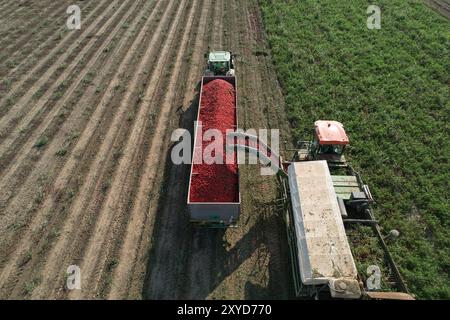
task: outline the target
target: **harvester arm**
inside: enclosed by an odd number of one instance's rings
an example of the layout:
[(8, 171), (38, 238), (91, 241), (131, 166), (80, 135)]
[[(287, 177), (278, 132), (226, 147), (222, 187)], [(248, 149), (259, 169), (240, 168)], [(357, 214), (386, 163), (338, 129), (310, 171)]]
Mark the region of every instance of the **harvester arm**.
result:
[[(270, 149), (265, 142), (261, 141), (257, 136), (246, 133), (240, 132), (232, 132), (227, 134), (227, 148), (230, 148), (249, 152), (257, 156), (261, 159), (263, 164), (269, 165), (276, 170), (278, 174), (286, 175), (282, 165), (281, 157)], [(228, 143), (231, 139), (234, 143)], [(235, 143), (235, 138), (237, 138), (237, 143)]]

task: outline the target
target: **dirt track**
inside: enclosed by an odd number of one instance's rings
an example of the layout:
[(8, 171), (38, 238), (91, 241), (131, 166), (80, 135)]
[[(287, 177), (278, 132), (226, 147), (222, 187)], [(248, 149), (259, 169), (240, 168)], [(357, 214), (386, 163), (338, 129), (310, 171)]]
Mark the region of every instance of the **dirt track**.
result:
[[(261, 53), (267, 50), (256, 1), (233, 0), (151, 1), (138, 0), (78, 2), (82, 10), (82, 30), (70, 31), (65, 29), (65, 10), (69, 2), (44, 0), (24, 6), (10, 0), (0, 4), (1, 37), (0, 94), (0, 298), (54, 298), (58, 299), (133, 298), (169, 299), (186, 298), (287, 298), (290, 294), (288, 253), (282, 221), (275, 209), (276, 186), (274, 177), (260, 177), (258, 167), (241, 166), (242, 216), (238, 229), (220, 230), (199, 229), (188, 224), (186, 205), (189, 165), (173, 166), (170, 160), (170, 134), (178, 127), (192, 130), (197, 108), (198, 86), (204, 67), (203, 54), (209, 49), (228, 49), (239, 54), (237, 61), (239, 123), (242, 128), (278, 128), (286, 138), (288, 131), (281, 95), (269, 57)], [(68, 265), (81, 266), (82, 291), (65, 290), (65, 273)]]
[(425, 3), (432, 8), (437, 11), (442, 15), (449, 19), (450, 19), (450, 1), (448, 0), (426, 0)]

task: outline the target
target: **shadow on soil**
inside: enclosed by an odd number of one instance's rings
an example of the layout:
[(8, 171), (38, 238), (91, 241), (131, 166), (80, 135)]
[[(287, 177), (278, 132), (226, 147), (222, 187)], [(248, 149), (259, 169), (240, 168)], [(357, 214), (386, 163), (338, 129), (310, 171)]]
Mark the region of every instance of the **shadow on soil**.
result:
[[(190, 165), (173, 165), (170, 156), (173, 144), (166, 156), (163, 181), (165, 185), (161, 191), (147, 265), (144, 287), (142, 291), (144, 299), (206, 299), (228, 277), (233, 273), (262, 246), (268, 249), (269, 254), (258, 256), (251, 272), (259, 275), (261, 268), (268, 268), (268, 278), (265, 282), (267, 286), (256, 285), (249, 281), (245, 283), (243, 288), (246, 299), (282, 299), (289, 298), (287, 292), (292, 292), (291, 288), (285, 288), (290, 285), (285, 281), (288, 268), (281, 268), (277, 257), (286, 257), (286, 252), (279, 254), (285, 249), (276, 247), (268, 234), (264, 232), (268, 225), (283, 223), (279, 214), (274, 214), (275, 205), (271, 203), (266, 203), (258, 205), (260, 217), (249, 231), (231, 249), (227, 250), (229, 245), (225, 239), (225, 230), (201, 228), (193, 226), (189, 223), (188, 213), (186, 203), (189, 181)], [(179, 127), (189, 130), (193, 141), (193, 125), (197, 115), (200, 85), (200, 81), (196, 88), (197, 95), (187, 110), (183, 111), (183, 106), (179, 107), (176, 112), (180, 116)], [(214, 292), (214, 298), (232, 298), (233, 294), (226, 292)], [(168, 186), (178, 188), (178, 192), (165, 192)], [(284, 230), (284, 226), (280, 225), (276, 230)], [(284, 238), (285, 233), (276, 236)], [(288, 265), (284, 261), (283, 266)], [(246, 220), (240, 223), (245, 224)]]

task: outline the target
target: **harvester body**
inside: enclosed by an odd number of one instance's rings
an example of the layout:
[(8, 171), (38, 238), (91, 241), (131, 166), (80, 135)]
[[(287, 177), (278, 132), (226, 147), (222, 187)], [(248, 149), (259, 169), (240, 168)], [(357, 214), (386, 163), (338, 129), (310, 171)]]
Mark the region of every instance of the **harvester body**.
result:
[[(281, 188), (281, 199), (284, 204), (283, 208), (291, 254), (291, 258), (296, 295), (300, 297), (318, 297), (326, 291), (332, 298), (358, 298), (359, 296), (368, 298), (403, 299), (411, 297), (385, 242), (380, 227), (375, 219), (371, 206), (374, 202), (370, 189), (363, 181), (360, 176), (345, 159), (344, 152), (350, 142), (342, 124), (335, 121), (316, 121), (312, 141), (299, 141), (300, 150), (296, 150), (292, 162), (283, 162), (281, 167), (288, 171), (289, 175), (278, 175)], [(353, 258), (349, 249), (343, 226), (349, 227), (353, 224), (363, 224), (371, 227), (384, 252), (390, 279), (394, 279), (391, 290), (400, 290), (394, 295), (378, 291), (374, 296), (360, 280), (364, 278), (355, 273)], [(335, 267), (344, 272), (333, 273)], [(323, 206), (328, 203), (329, 209)], [(355, 284), (359, 281), (360, 288)]]
[[(230, 147), (256, 154), (276, 170), (281, 192), (280, 204), (283, 210), (291, 256), (293, 278), (296, 296), (318, 298), (324, 295), (333, 298), (356, 299), (363, 297), (370, 298), (401, 299), (412, 298), (389, 252), (378, 224), (372, 212), (371, 205), (374, 201), (369, 188), (345, 159), (344, 152), (350, 142), (342, 124), (336, 121), (316, 121), (312, 141), (300, 141), (300, 148), (296, 150), (292, 161), (283, 161), (282, 157), (274, 152), (262, 141), (248, 134), (233, 133), (229, 136), (239, 138)], [(407, 293), (387, 294), (379, 291), (374, 295), (366, 291), (356, 268), (346, 234), (346, 226), (357, 223), (371, 226), (384, 252), (390, 273), (389, 278), (395, 279), (392, 289), (402, 291)]]
[(361, 297), (361, 291), (359, 285), (357, 271), (347, 238), (332, 180), (326, 160), (314, 161), (291, 163), (288, 169), (288, 176), (290, 196), (289, 229), (289, 240), (294, 261), (295, 286), (297, 293), (301, 294), (302, 285), (310, 287), (328, 285), (332, 296), (337, 298), (356, 299)]

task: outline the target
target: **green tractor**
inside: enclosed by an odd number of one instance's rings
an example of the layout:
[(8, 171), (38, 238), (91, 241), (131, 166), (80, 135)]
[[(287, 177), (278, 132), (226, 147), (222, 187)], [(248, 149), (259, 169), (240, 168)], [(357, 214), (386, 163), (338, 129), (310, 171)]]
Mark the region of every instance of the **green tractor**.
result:
[(207, 68), (204, 74), (206, 76), (235, 76), (234, 68), (234, 64), (233, 60), (235, 55), (230, 52), (226, 51), (215, 51), (204, 54), (207, 59)]

